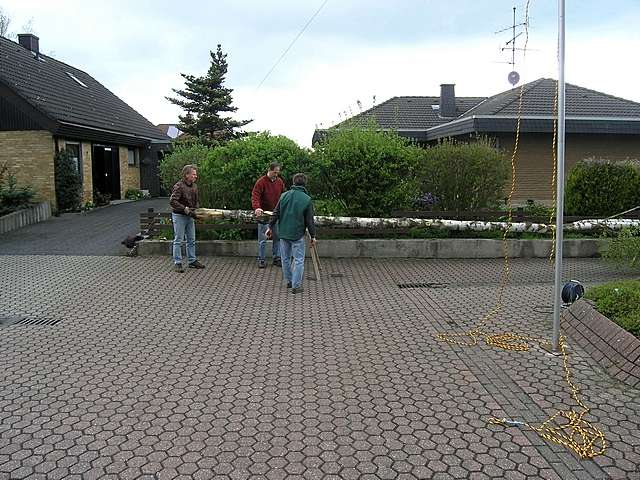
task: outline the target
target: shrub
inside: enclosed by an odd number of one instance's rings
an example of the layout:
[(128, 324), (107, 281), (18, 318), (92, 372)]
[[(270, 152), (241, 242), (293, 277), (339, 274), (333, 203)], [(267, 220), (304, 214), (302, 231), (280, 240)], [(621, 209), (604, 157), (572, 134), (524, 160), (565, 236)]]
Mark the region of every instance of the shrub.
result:
[(604, 160), (595, 160), (591, 159), (579, 162), (569, 173), (567, 180), (565, 194), (565, 211), (568, 215), (591, 216), (607, 216), (622, 212), (640, 204), (640, 174), (637, 169), (629, 163), (618, 162), (616, 163)]
[(346, 129), (330, 131), (325, 139), (318, 144), (312, 157), (315, 165), (320, 169), (320, 176), (323, 183), (322, 196), (334, 199), (338, 198), (344, 202), (345, 213), (349, 215), (366, 216), (388, 216), (392, 210), (410, 208), (418, 194), (418, 184), (415, 178), (415, 171), (420, 153), (420, 148), (393, 132), (381, 132), (372, 127), (355, 127)]
[(632, 228), (623, 228), (610, 242), (607, 249), (603, 254), (603, 258), (615, 265), (622, 268), (640, 269), (640, 228)]
[(504, 188), (509, 172), (509, 166), (506, 157), (492, 146), (487, 139), (481, 138), (475, 142), (464, 144), (446, 140), (434, 146), (424, 149), (418, 175), (422, 192), (428, 192), (430, 197), (436, 199), (435, 208), (445, 211), (468, 211), (495, 206), (504, 196)]
[(125, 199), (132, 200), (139, 200), (145, 197), (142, 191), (138, 189), (132, 188), (130, 188), (126, 190), (125, 195)]
[(0, 215), (4, 215), (20, 209), (29, 207), (35, 195), (34, 189), (30, 186), (18, 186), (17, 181), (15, 176), (9, 174), (9, 169), (6, 163), (0, 167)]
[(162, 184), (166, 189), (170, 190), (176, 182), (182, 179), (182, 170), (184, 166), (189, 164), (196, 165), (201, 165), (209, 153), (210, 149), (206, 146), (197, 142), (182, 143), (174, 144), (174, 150), (170, 153), (164, 156), (159, 165), (160, 176)]
[(224, 145), (211, 149), (200, 166), (199, 179), (200, 202), (204, 206), (234, 209), (251, 209), (251, 192), (257, 179), (266, 173), (270, 163), (275, 162), (281, 164), (281, 175), (288, 186), (292, 175), (299, 172), (305, 172), (309, 179), (309, 188), (318, 183), (316, 171), (311, 165), (308, 151), (300, 147), (292, 140), (283, 136), (272, 136), (267, 131), (233, 140)]
[(75, 168), (71, 155), (66, 150), (62, 150), (54, 156), (55, 188), (58, 211), (75, 211), (79, 210), (81, 203), (81, 196), (82, 182), (79, 174)]
[(640, 281), (636, 280), (630, 280), (626, 281), (614, 282), (608, 284), (597, 286), (592, 288), (587, 291), (586, 297), (595, 301), (597, 310), (604, 315), (634, 335), (640, 338)]

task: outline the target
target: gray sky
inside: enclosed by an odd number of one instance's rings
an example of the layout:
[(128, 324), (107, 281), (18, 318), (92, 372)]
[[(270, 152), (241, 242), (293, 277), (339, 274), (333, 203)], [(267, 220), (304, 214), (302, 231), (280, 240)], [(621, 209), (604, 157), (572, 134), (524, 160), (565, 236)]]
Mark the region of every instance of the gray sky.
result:
[[(357, 100), (366, 108), (393, 96), (410, 95), (438, 95), (440, 83), (455, 83), (457, 96), (489, 96), (510, 88), (506, 79), (511, 65), (497, 62), (510, 60), (510, 53), (499, 51), (511, 32), (493, 33), (512, 24), (512, 7), (517, 7), (518, 21), (523, 19), (525, 1), (487, 0), (329, 0), (259, 89), (258, 85), (324, 0), (284, 0), (152, 1), (0, 0), (0, 7), (12, 17), (11, 30), (17, 34), (30, 19), (42, 51), (89, 73), (154, 123), (176, 123), (179, 110), (163, 98), (182, 86), (181, 72), (202, 76), (209, 66), (209, 53), (220, 42), (230, 62), (227, 86), (234, 89), (234, 103), (239, 109), (236, 118), (255, 120), (246, 128), (286, 135), (309, 147), (315, 125), (326, 127), (357, 111)], [(640, 68), (634, 59), (640, 49), (640, 0), (567, 0), (567, 42), (566, 81), (640, 102)], [(557, 2), (553, 0), (530, 0), (529, 52), (516, 58), (516, 68), (525, 82), (542, 77), (557, 77)]]

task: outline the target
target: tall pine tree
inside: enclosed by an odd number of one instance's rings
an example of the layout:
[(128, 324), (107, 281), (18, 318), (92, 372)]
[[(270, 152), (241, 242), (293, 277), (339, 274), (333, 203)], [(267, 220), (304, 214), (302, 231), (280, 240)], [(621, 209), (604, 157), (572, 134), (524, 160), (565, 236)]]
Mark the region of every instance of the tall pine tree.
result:
[(224, 87), (225, 78), (228, 67), (226, 57), (219, 44), (215, 53), (210, 51), (211, 64), (205, 76), (199, 77), (182, 73), (180, 74), (185, 80), (185, 88), (181, 90), (172, 89), (178, 98), (165, 97), (172, 103), (182, 108), (187, 114), (179, 116), (180, 122), (178, 128), (190, 136), (200, 139), (203, 143), (212, 144), (227, 141), (242, 135), (242, 133), (233, 130), (248, 124), (252, 120), (235, 120), (224, 114), (228, 114), (236, 111), (237, 107), (232, 106), (232, 89)]

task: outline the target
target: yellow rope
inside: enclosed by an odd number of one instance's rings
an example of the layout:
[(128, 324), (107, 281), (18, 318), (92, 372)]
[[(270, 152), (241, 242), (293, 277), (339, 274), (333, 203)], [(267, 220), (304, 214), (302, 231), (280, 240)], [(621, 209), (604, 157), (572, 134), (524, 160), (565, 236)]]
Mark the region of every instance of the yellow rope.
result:
[[(591, 411), (581, 400), (578, 387), (572, 382), (566, 347), (565, 338), (561, 335), (559, 346), (563, 361), (565, 380), (570, 389), (572, 398), (582, 410), (577, 411), (573, 409), (556, 411), (550, 418), (538, 426), (525, 422), (491, 417), (488, 422), (495, 425), (528, 427), (546, 440), (562, 445), (574, 451), (580, 458), (588, 459), (605, 453), (606, 440), (603, 432), (584, 418)], [(507, 200), (507, 225), (503, 233), (502, 242), (504, 258), (501, 280), (494, 307), (469, 331), (457, 333), (436, 333), (436, 339), (453, 345), (468, 347), (477, 345), (479, 337), (483, 339), (487, 345), (510, 351), (528, 351), (532, 343), (542, 346), (548, 342), (536, 337), (509, 332), (491, 333), (484, 331), (483, 326), (504, 308), (503, 297), (509, 279), (510, 269), (507, 238), (512, 222), (512, 200), (516, 184), (516, 161), (519, 144), (524, 88), (523, 84), (520, 89), (514, 148), (511, 158), (511, 186)], [(558, 84), (556, 84), (556, 93), (554, 101), (554, 115), (552, 152), (554, 173), (552, 182), (554, 201), (555, 205), (556, 195), (555, 182), (557, 163), (556, 151), (557, 123), (555, 118), (557, 110)], [(550, 224), (555, 216), (555, 207), (551, 214)], [(553, 247), (549, 258), (552, 259), (555, 252)], [(527, 2), (526, 13), (527, 18), (529, 2)]]

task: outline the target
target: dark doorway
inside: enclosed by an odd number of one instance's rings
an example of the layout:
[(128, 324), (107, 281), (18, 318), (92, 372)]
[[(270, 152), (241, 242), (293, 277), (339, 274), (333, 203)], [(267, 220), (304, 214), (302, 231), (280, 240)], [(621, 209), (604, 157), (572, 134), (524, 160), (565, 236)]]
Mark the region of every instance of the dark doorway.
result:
[(93, 189), (103, 195), (110, 195), (110, 200), (117, 200), (121, 199), (120, 184), (120, 175), (118, 147), (113, 146), (93, 145), (92, 154), (92, 167)]

